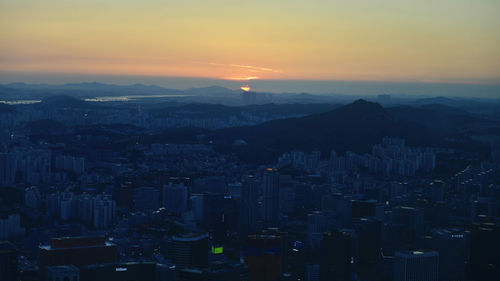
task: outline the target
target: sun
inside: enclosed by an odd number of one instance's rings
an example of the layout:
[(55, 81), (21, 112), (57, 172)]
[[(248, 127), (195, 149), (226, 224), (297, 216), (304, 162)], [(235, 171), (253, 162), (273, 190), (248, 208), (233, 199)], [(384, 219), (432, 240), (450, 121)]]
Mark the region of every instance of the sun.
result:
[(252, 89), (251, 88), (249, 85), (243, 85), (239, 88), (242, 90), (246, 92), (248, 92)]

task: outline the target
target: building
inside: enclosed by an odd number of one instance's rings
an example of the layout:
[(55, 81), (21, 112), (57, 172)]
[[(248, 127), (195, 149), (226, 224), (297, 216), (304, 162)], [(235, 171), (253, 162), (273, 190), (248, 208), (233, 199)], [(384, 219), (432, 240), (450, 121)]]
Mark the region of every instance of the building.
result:
[(365, 218), (353, 219), (352, 226), (356, 231), (358, 243), (358, 252), (357, 256), (358, 258), (356, 262), (357, 269), (363, 269), (369, 272), (377, 267), (381, 259), (382, 237), (382, 230), (380, 221), (372, 217)]
[(185, 187), (183, 183), (175, 184), (170, 183), (162, 188), (162, 204), (165, 209), (169, 212), (180, 214), (187, 210), (188, 196), (188, 191), (187, 187)]
[(233, 197), (236, 198), (241, 198), (242, 186), (242, 184), (240, 183), (230, 183), (232, 184), (228, 184), (228, 195)]
[(106, 240), (105, 237), (67, 237), (63, 238), (55, 238), (51, 240), (49, 245), (43, 245), (39, 247), (39, 264), (40, 272), (44, 277), (46, 266), (68, 265), (83, 266), (93, 264), (113, 263), (118, 261), (118, 251), (116, 245)]
[(249, 175), (243, 179), (241, 196), (240, 223), (241, 227), (240, 228), (242, 233), (245, 234), (250, 232), (254, 232), (257, 230), (257, 226), (258, 210), (257, 211), (258, 203), (258, 190), (259, 186), (257, 181), (254, 176)]
[(305, 269), (305, 281), (320, 281), (320, 265), (318, 264), (306, 264)]
[(351, 210), (352, 218), (372, 217), (376, 217), (378, 218), (382, 217), (384, 211), (384, 207), (383, 204), (379, 203), (375, 200), (353, 200), (351, 204)]
[(93, 217), (93, 228), (106, 228), (110, 225), (114, 218), (115, 214), (116, 206), (116, 202), (112, 199), (111, 195), (99, 194), (93, 198), (94, 202)]
[(205, 268), (208, 264), (209, 242), (209, 237), (207, 233), (200, 234), (191, 233), (177, 236), (173, 236), (171, 241), (170, 248), (170, 253), (173, 263), (177, 266), (182, 268), (184, 267)]
[(444, 281), (460, 281), (465, 280), (465, 273), (467, 261), (467, 249), (466, 232), (455, 229), (437, 229), (432, 231), (432, 249), (438, 251), (439, 255), (439, 280)]
[(0, 240), (6, 240), (19, 238), (23, 236), (25, 232), (25, 229), (21, 227), (20, 219), (20, 215), (18, 214), (10, 214), (7, 218), (3, 219), (0, 218)]
[(80, 269), (80, 281), (106, 281), (110, 280), (131, 281), (141, 280), (142, 281), (156, 281), (156, 263), (152, 262), (131, 262), (129, 263), (119, 263), (97, 264), (82, 266)]
[(422, 239), (424, 232), (424, 213), (422, 208), (418, 208), (405, 206), (399, 206), (392, 209), (392, 223), (395, 229), (399, 229), (398, 233), (400, 237), (394, 236), (396, 237), (392, 243), (395, 247), (395, 249), (411, 249), (417, 247)]
[(80, 281), (80, 271), (76, 266), (72, 265), (62, 265), (58, 266), (50, 266), (46, 267), (46, 276), (45, 280), (48, 281)]
[(355, 234), (353, 230), (343, 229), (345, 230), (340, 230), (324, 233), (321, 247), (320, 280), (323, 281), (346, 281), (351, 280), (352, 269), (354, 262), (354, 258), (356, 253)]
[(269, 168), (264, 172), (263, 183), (263, 193), (264, 215), (264, 221), (268, 224), (274, 225), (278, 223), (279, 217), (279, 178), (280, 176), (277, 170), (273, 168)]
[(203, 203), (204, 199), (202, 194), (192, 194), (190, 198), (191, 212), (192, 210), (194, 220), (199, 221), (203, 220)]
[(0, 242), (0, 279), (7, 281), (18, 281), (18, 252), (16, 248), (12, 243), (6, 242)]
[(133, 204), (135, 210), (157, 210), (159, 207), (159, 201), (160, 195), (159, 190), (153, 187), (141, 187), (133, 190), (132, 193)]
[(394, 263), (394, 281), (439, 281), (439, 255), (437, 251), (423, 250), (418, 251), (396, 251)]
[(229, 264), (219, 262), (211, 264), (207, 269), (189, 268), (184, 268), (179, 270), (179, 281), (243, 281), (250, 281), (249, 271), (248, 267), (242, 264)]
[(280, 234), (276, 233), (263, 233), (261, 234), (251, 234), (246, 237), (244, 247), (244, 262), (250, 269), (250, 281), (274, 281), (278, 279), (282, 272), (283, 254), (283, 240)]
[(470, 277), (478, 281), (487, 280), (493, 280), (500, 276), (500, 226), (493, 222), (477, 222), (473, 224), (470, 239)]
[(316, 211), (309, 214), (308, 213), (307, 220), (307, 231), (309, 243), (314, 246), (319, 246), (320, 243), (324, 232), (327, 230), (327, 223), (325, 215), (320, 211)]
[(24, 201), (26, 206), (33, 209), (37, 209), (40, 207), (42, 198), (41, 199), (41, 194), (38, 188), (34, 186), (25, 189), (25, 194)]

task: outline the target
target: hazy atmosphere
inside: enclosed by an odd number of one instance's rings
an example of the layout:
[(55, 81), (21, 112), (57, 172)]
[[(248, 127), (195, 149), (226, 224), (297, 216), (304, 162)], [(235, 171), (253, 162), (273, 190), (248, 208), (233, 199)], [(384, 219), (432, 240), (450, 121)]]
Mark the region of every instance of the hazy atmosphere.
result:
[[(130, 76), (130, 84), (148, 79), (131, 79), (135, 76), (174, 77), (192, 77), (228, 80), (335, 80), (485, 84), (500, 84), (500, 2), (493, 0), (452, 0), (430, 1), (389, 0), (331, 1), (316, 0), (308, 1), (288, 0), (268, 1), (260, 0), (244, 2), (224, 0), (206, 1), (111, 0), (107, 1), (48, 0), (42, 1), (16, 0), (2, 0), (0, 4), (0, 74), (3, 83), (22, 81), (27, 73), (47, 83), (62, 83), (59, 74)], [(262, 91), (292, 91), (285, 83), (256, 83)], [(319, 91), (315, 86), (303, 86), (300, 91)], [(69, 79), (63, 82), (76, 82)]]
[(500, 0), (251, 0), (0, 0), (0, 281), (493, 281), (500, 277)]

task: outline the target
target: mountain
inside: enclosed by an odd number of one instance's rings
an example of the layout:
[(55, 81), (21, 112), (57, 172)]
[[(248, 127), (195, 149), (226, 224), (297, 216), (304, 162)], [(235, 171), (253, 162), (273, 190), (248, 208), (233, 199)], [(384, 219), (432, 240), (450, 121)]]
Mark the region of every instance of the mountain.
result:
[(39, 107), (46, 108), (48, 107), (52, 109), (57, 108), (85, 109), (93, 109), (97, 108), (101, 109), (105, 108), (95, 103), (85, 101), (81, 99), (70, 96), (62, 95), (54, 95), (43, 99), (40, 103), (34, 104), (35, 107)]
[(203, 118), (230, 118), (234, 116), (241, 116), (246, 114), (250, 114), (256, 116), (268, 117), (273, 119), (282, 118), (285, 116), (291, 117), (302, 116), (329, 111), (340, 106), (325, 103), (309, 104), (276, 104), (272, 103), (268, 104), (261, 104), (241, 106), (228, 106), (220, 104), (201, 104), (199, 103), (187, 104), (166, 103), (159, 106), (151, 107), (150, 111), (155, 117), (177, 116)]
[(296, 149), (307, 151), (318, 149), (326, 153), (333, 149), (340, 151), (368, 152), (373, 144), (379, 143), (384, 136), (402, 137), (406, 139), (407, 143), (421, 145), (437, 143), (443, 135), (439, 132), (425, 127), (419, 124), (395, 118), (381, 106), (377, 103), (368, 102), (364, 100), (357, 100), (355, 102), (325, 113), (310, 115), (305, 117), (275, 120), (257, 126), (222, 129), (217, 132), (218, 142), (222, 144), (229, 145), (238, 139), (243, 139), (249, 144), (244, 147), (236, 147), (232, 149), (243, 158), (247, 160), (256, 160), (273, 161), (282, 153)]
[(491, 121), (482, 117), (478, 117), (464, 110), (457, 108), (439, 104), (429, 104), (418, 107), (402, 106), (388, 108), (387, 111), (396, 119), (419, 124), (426, 127), (434, 129), (446, 134), (455, 134), (474, 129), (498, 125), (498, 122)]

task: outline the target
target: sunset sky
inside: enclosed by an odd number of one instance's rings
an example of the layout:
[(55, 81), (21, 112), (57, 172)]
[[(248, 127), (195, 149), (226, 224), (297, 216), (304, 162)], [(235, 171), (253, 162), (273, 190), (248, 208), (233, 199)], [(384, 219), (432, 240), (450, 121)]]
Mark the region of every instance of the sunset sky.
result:
[(67, 74), (154, 76), (197, 77), (220, 79), (250, 79), (273, 80), (348, 80), (500, 84), (500, 0), (492, 0), (263, 0), (241, 1), (219, 0), (106, 0), (0, 0), (0, 75), (23, 73), (51, 75)]

